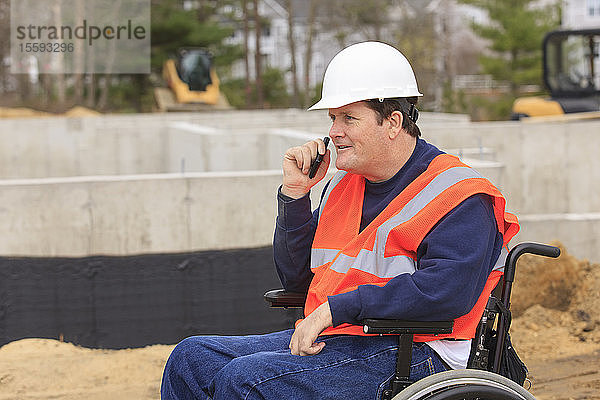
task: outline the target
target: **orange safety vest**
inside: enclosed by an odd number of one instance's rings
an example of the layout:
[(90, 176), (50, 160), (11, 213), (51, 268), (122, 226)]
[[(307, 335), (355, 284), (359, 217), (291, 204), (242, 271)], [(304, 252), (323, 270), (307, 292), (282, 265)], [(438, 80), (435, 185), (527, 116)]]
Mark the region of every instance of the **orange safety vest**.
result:
[[(519, 230), (517, 217), (505, 211), (505, 199), (491, 182), (453, 156), (442, 154), (433, 159), (427, 169), (404, 189), (363, 231), (359, 233), (365, 185), (364, 176), (340, 171), (331, 180), (321, 202), (318, 223), (311, 251), (311, 269), (314, 274), (305, 303), (305, 316), (309, 314), (326, 301), (328, 296), (349, 292), (364, 284), (383, 286), (394, 277), (404, 273), (414, 273), (417, 269), (417, 248), (436, 223), (463, 201), (474, 194), (483, 193), (491, 196), (498, 229), (503, 236), (503, 249), (498, 261), (494, 267), (478, 300), (472, 310), (454, 321), (453, 333), (446, 335), (415, 335), (415, 341), (427, 341), (445, 338), (472, 339), (490, 294), (502, 275), (509, 241)], [(344, 323), (336, 327), (328, 327), (322, 334), (340, 334), (365, 335), (361, 326)]]

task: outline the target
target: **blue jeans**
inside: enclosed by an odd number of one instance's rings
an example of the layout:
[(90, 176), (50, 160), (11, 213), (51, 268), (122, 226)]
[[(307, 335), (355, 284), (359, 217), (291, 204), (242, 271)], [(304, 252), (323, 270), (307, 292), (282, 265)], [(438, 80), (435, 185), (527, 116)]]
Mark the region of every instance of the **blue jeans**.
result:
[[(168, 360), (164, 371), (161, 390), (161, 399), (212, 399), (216, 400), (251, 399), (380, 399), (383, 391), (389, 387), (395, 370), (395, 361), (398, 345), (397, 336), (322, 336), (318, 340), (327, 344), (319, 354), (311, 356), (292, 355), (288, 347), (293, 329), (264, 335), (244, 336), (196, 336), (185, 339), (175, 347)], [(429, 375), (446, 369), (435, 352), (425, 344), (415, 342), (413, 346), (410, 378), (415, 381)]]

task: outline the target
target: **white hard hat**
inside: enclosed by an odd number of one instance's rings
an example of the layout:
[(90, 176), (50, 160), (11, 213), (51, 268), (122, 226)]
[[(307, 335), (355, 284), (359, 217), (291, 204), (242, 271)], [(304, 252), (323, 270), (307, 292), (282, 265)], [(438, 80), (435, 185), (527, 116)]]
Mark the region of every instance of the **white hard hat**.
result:
[(332, 59), (327, 68), (324, 75), (321, 100), (307, 110), (337, 108), (360, 100), (422, 96), (418, 89), (416, 79), (410, 63), (402, 53), (393, 47), (383, 43), (370, 41), (352, 45), (342, 50)]

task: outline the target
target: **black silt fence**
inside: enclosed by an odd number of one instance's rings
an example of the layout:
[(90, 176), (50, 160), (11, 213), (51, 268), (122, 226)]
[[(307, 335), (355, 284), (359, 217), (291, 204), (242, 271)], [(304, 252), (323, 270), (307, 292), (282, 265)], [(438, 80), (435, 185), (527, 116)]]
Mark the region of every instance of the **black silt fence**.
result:
[(0, 257), (0, 346), (12, 341), (30, 337), (59, 339), (87, 347), (100, 348), (115, 348), (140, 347), (151, 344), (173, 344), (185, 337), (200, 334), (255, 334), (290, 328), (299, 314), (298, 310), (270, 309), (261, 296), (266, 290), (280, 286), (273, 263), (271, 247), (249, 249), (116, 257), (112, 256), (96, 256), (80, 258), (46, 258)]

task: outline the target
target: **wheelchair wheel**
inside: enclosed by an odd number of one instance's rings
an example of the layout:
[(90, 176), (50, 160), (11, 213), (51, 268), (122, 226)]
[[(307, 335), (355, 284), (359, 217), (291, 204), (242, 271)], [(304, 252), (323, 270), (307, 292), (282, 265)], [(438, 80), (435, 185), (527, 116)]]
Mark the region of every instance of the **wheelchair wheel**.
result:
[(503, 400), (535, 400), (534, 396), (516, 383), (500, 375), (486, 371), (470, 369), (461, 369), (442, 372), (429, 376), (414, 383), (396, 395), (392, 400), (447, 400), (470, 399)]

